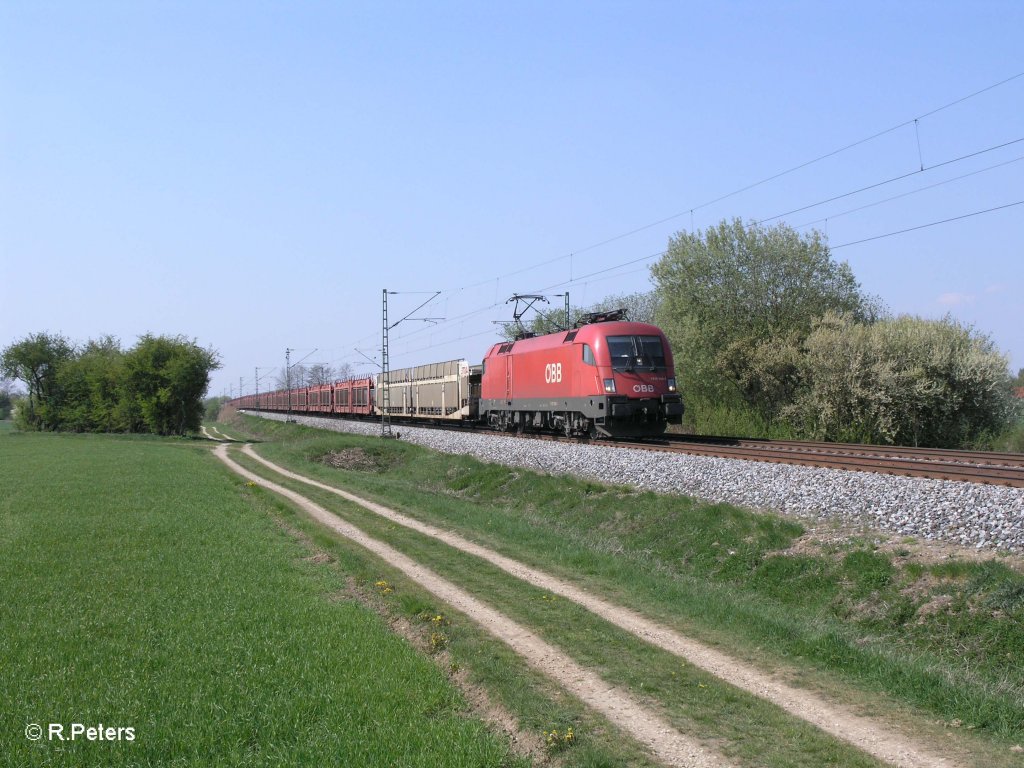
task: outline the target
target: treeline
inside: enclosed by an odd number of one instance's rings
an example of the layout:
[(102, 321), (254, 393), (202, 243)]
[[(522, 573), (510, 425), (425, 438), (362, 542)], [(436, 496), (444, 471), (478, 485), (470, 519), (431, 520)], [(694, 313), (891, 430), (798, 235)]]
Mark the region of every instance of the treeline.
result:
[(941, 319), (889, 315), (880, 300), (863, 292), (847, 264), (835, 262), (820, 232), (801, 235), (786, 225), (766, 227), (734, 220), (698, 233), (680, 233), (671, 239), (664, 257), (652, 267), (657, 303), (656, 318), (669, 337), (676, 355), (677, 375), (699, 421), (702, 409), (712, 422), (703, 426), (709, 431), (741, 430), (813, 439), (938, 447), (981, 445), (1020, 418), (1019, 404), (1013, 397), (1008, 361), (988, 336), (947, 316)]
[[(599, 304), (570, 310), (570, 326), (587, 313), (625, 307), (630, 320), (657, 324), (667, 333), (674, 353), (677, 378), (687, 406), (688, 426), (699, 433), (798, 438), (939, 447), (985, 446), (1022, 419), (1020, 404), (1012, 395), (1013, 386), (1022, 386), (1024, 371), (1012, 380), (1006, 359), (990, 338), (948, 316), (937, 319), (890, 315), (878, 298), (864, 293), (847, 264), (834, 261), (821, 233), (800, 234), (786, 225), (768, 227), (732, 220), (698, 233), (682, 232), (671, 238), (664, 256), (651, 268), (654, 285), (652, 292), (609, 297)], [(547, 305), (531, 319), (529, 332), (551, 333), (565, 326), (564, 309)]]
[(351, 365), (347, 363), (342, 363), (336, 366), (325, 363), (315, 363), (310, 365), (294, 364), (289, 370), (287, 376), (283, 370), (279, 370), (273, 382), (273, 389), (298, 388), (328, 384), (351, 377), (354, 373)]
[(130, 350), (123, 350), (115, 338), (108, 336), (79, 346), (60, 335), (37, 333), (5, 348), (0, 356), (0, 371), (4, 377), (22, 380), (28, 390), (15, 409), (15, 422), (20, 429), (86, 432), (122, 432), (182, 435), (198, 430), (204, 413), (203, 398), (208, 387), (210, 373), (220, 366), (216, 353), (182, 337), (144, 335)]

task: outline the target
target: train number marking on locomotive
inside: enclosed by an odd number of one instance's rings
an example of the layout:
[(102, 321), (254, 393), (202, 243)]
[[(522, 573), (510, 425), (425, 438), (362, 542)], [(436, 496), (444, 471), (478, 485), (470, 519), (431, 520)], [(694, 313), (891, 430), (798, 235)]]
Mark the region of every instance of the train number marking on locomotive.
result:
[(546, 383), (560, 383), (562, 380), (562, 363), (550, 363), (545, 366), (545, 379)]

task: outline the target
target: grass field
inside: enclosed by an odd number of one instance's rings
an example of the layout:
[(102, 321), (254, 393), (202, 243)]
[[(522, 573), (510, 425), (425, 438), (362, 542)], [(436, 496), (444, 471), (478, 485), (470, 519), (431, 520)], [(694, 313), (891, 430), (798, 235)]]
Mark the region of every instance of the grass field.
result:
[[(1024, 642), (1024, 579), (1008, 558), (931, 560), (915, 556), (911, 541), (880, 548), (870, 536), (808, 546), (799, 524), (722, 505), (710, 505), (488, 465), (467, 458), (436, 455), (405, 443), (326, 433), (248, 419), (235, 425), (269, 438), (259, 450), (270, 459), (393, 506), (410, 515), (460, 531), (508, 555), (571, 578), (699, 638), (773, 669), (781, 667), (805, 684), (826, 689), (878, 716), (906, 723), (926, 739), (938, 739), (992, 765), (1019, 765), (1019, 752), (1010, 751), (1024, 740), (1024, 669), (1019, 661)], [(552, 603), (442, 549), (344, 509), (343, 513), (426, 561), (443, 564), (472, 579), (515, 617), (540, 627), (616, 680), (644, 686), (685, 726), (699, 725), (713, 738), (740, 740), (736, 756), (754, 765), (858, 764), (855, 756), (800, 729), (688, 670), (682, 672), (565, 604)], [(348, 469), (325, 466), (320, 459), (334, 450), (360, 457)], [(305, 488), (301, 491), (327, 506), (338, 503)]]
[[(346, 562), (324, 567), (280, 522), (281, 504), (230, 476), (199, 442), (169, 439), (15, 433), (0, 427), (0, 618), (0, 712), (0, 764), (16, 766), (332, 766), (475, 766), (520, 764), (504, 741), (464, 714), (464, 702), (442, 668), (394, 634), (377, 614), (345, 596)], [(132, 728), (134, 739), (65, 741), (47, 738), (51, 725), (98, 727)], [(26, 727), (41, 724), (45, 736), (36, 742), (26, 737)]]
[[(650, 766), (640, 748), (489, 636), (371, 556), (321, 528), (272, 495), (228, 474), (202, 442), (135, 437), (19, 434), (0, 424), (0, 582), (7, 597), (0, 611), (0, 701), (4, 715), (0, 755), (12, 765), (519, 765), (506, 743), (469, 716), (452, 679), (511, 713), (545, 762), (558, 766)], [(921, 560), (910, 542), (880, 547), (868, 537), (810, 546), (799, 524), (741, 510), (482, 464), (470, 458), (438, 455), (406, 443), (336, 434), (252, 419), (220, 425), (231, 437), (260, 436), (260, 453), (297, 471), (370, 497), (568, 579), (805, 686), (822, 690), (979, 764), (1020, 765), (1014, 746), (1024, 741), (1024, 629), (1024, 579), (1009, 558)], [(328, 494), (288, 481), (292, 487), (463, 586), (654, 707), (682, 731), (698, 735), (741, 766), (877, 766), (866, 755), (650, 646), (570, 603)], [(30, 741), (24, 731), (32, 723), (134, 728), (133, 741)], [(234, 451), (241, 464), (266, 472)]]

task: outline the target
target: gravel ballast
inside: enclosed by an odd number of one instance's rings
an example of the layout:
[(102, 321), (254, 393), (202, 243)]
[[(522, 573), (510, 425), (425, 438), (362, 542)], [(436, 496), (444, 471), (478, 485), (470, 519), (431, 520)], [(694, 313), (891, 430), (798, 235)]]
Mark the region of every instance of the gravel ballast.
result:
[[(573, 474), (613, 484), (621, 484), (664, 493), (674, 493), (818, 520), (836, 520), (846, 524), (865, 525), (892, 533), (984, 549), (999, 549), (1016, 553), (1024, 552), (1024, 489), (781, 464), (645, 451), (607, 446), (552, 442), (496, 435), (400, 426), (393, 427), (403, 440), (446, 453), (472, 455), (484, 461), (536, 470), (551, 474)], [(292, 415), (293, 420), (308, 426), (367, 435), (380, 435), (380, 423)], [(285, 420), (285, 414), (249, 412), (268, 419)]]

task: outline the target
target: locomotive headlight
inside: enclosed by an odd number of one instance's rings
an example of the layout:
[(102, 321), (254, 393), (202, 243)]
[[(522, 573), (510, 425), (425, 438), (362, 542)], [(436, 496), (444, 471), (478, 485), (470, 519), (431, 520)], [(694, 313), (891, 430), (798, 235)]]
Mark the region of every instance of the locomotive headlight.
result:
[(604, 391), (607, 393), (616, 393), (615, 381), (614, 378), (603, 379), (604, 387)]
[(667, 381), (668, 392), (672, 393), (676, 392), (676, 378), (668, 378)]

